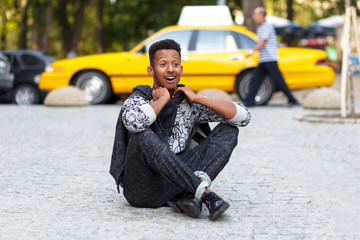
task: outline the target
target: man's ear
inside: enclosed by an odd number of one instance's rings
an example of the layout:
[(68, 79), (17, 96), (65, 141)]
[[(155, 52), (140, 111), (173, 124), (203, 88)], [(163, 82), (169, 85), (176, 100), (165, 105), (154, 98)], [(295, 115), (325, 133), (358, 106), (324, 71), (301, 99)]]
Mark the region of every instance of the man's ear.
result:
[(183, 74), (183, 66), (181, 66), (181, 71), (180, 76), (184, 75)]
[(149, 76), (152, 77), (154, 76), (154, 70), (152, 66), (148, 66), (147, 71)]

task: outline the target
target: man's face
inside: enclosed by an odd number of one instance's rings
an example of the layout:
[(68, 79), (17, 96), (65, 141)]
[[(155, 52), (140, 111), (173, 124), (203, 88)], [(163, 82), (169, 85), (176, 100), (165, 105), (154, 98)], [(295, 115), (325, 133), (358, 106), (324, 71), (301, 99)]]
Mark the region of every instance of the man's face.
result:
[(262, 13), (260, 13), (256, 8), (253, 13), (253, 16), (252, 16), (256, 24), (260, 24), (264, 21), (264, 17)]
[(153, 77), (154, 81), (154, 85), (153, 86), (155, 90), (160, 87), (164, 87), (169, 90), (173, 90), (178, 84), (183, 71), (183, 67), (181, 65), (180, 57), (179, 53), (175, 50), (171, 49), (164, 49), (156, 51), (153, 61), (155, 66), (148, 66), (148, 74)]

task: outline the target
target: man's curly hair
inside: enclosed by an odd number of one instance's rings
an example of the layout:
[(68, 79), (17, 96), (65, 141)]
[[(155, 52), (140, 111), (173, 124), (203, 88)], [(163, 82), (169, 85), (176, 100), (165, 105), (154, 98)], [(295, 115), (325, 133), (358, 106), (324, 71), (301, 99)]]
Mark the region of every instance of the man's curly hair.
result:
[(158, 50), (167, 49), (171, 49), (175, 50), (179, 53), (180, 59), (181, 57), (181, 49), (179, 44), (175, 41), (171, 39), (164, 39), (166, 40), (161, 40), (154, 43), (150, 46), (149, 51), (150, 65), (153, 66), (154, 66), (154, 60), (155, 54)]

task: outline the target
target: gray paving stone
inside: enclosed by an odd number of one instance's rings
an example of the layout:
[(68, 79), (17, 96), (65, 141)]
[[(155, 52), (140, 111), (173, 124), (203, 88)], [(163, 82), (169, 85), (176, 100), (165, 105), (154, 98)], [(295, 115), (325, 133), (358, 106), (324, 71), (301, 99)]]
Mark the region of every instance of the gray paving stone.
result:
[(21, 107), (13, 105), (0, 105), (0, 213), (0, 239), (142, 239), (146, 240), (159, 239), (313, 239), (360, 239), (360, 226), (358, 200), (360, 196), (360, 163), (358, 159), (360, 152), (360, 124), (324, 124), (297, 122), (294, 116), (314, 113), (299, 107), (286, 109), (270, 104), (270, 106), (251, 108), (253, 120), (248, 127), (240, 129), (239, 142), (227, 166), (213, 183), (212, 189), (231, 203), (230, 209), (216, 222), (209, 221), (208, 212), (204, 207), (199, 219), (192, 219), (174, 212), (170, 208), (142, 209), (131, 207), (121, 194), (117, 194), (114, 181), (108, 173), (116, 121), (120, 105), (109, 105), (67, 108), (50, 108), (42, 106)]

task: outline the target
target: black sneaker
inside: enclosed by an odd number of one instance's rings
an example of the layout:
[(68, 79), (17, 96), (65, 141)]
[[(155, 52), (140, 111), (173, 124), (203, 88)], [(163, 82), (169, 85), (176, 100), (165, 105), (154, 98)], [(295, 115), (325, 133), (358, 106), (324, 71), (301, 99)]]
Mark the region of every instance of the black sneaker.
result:
[(202, 208), (202, 204), (201, 200), (188, 195), (189, 196), (182, 196), (181, 198), (177, 197), (176, 196), (167, 201), (167, 203), (171, 208), (177, 212), (182, 213), (193, 218), (198, 218), (201, 212)]
[(204, 196), (203, 201), (209, 210), (210, 216), (210, 220), (214, 221), (218, 219), (230, 206), (230, 204), (218, 196), (213, 192), (209, 192)]

